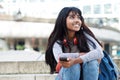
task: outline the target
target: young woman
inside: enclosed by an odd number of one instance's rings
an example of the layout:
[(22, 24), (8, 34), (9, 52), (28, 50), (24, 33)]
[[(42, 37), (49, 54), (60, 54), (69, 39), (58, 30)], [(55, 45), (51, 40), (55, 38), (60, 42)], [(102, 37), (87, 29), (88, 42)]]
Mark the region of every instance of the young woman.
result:
[[(56, 78), (56, 80), (98, 80), (99, 68), (99, 61), (97, 61), (103, 57), (103, 55), (102, 46), (98, 40), (96, 39), (94, 35), (89, 28), (85, 25), (84, 20), (84, 19), (81, 12), (78, 8), (74, 7), (64, 7), (60, 12), (55, 23), (55, 27), (48, 40), (48, 44), (45, 56), (46, 63), (50, 65), (51, 73), (54, 73), (56, 68), (56, 66), (59, 62), (61, 67), (58, 75)], [(66, 57), (70, 60), (66, 61), (60, 61), (59, 58), (61, 57)]]

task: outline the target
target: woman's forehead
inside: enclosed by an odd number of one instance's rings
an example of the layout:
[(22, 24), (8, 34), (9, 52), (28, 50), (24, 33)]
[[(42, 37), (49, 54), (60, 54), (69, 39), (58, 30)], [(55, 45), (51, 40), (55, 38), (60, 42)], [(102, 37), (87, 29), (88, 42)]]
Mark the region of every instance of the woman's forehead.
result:
[(79, 15), (79, 13), (74, 11), (70, 11), (69, 14), (70, 15), (75, 15), (73, 16), (78, 15)]

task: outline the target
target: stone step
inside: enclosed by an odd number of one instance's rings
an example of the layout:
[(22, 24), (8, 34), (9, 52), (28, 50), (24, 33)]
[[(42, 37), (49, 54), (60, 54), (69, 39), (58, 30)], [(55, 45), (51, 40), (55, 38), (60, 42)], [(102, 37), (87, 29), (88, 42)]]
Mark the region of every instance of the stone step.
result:
[(14, 74), (10, 75), (0, 75), (0, 80), (55, 80), (55, 78), (56, 74)]
[(9, 61), (5, 62), (0, 62), (0, 75), (5, 74), (39, 74), (50, 73), (50, 70), (48, 65), (46, 65), (44, 61)]
[(0, 75), (3, 74), (39, 74), (48, 73), (50, 72), (49, 68), (50, 67), (45, 64), (44, 54), (38, 53), (40, 52), (30, 51), (1, 51), (0, 54)]

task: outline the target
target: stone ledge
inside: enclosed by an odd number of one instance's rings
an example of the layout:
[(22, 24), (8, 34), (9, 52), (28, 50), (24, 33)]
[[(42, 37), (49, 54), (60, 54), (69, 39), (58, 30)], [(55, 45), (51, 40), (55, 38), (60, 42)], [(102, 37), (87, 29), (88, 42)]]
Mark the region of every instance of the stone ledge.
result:
[(51, 80), (55, 80), (55, 78), (56, 74), (13, 74), (11, 75), (0, 75), (0, 80), (49, 80), (47, 79)]
[(13, 61), (15, 62), (0, 62), (0, 75), (3, 74), (38, 74), (49, 73), (50, 71), (49, 66), (44, 63), (46, 62), (42, 61), (21, 61), (17, 62)]
[[(50, 73), (50, 69), (48, 65), (45, 64), (45, 61), (17, 61), (19, 62), (15, 61), (9, 61), (7, 62), (0, 62), (0, 75), (5, 74), (43, 74)], [(117, 59), (113, 61), (117, 64), (117, 65), (120, 70), (120, 59)]]

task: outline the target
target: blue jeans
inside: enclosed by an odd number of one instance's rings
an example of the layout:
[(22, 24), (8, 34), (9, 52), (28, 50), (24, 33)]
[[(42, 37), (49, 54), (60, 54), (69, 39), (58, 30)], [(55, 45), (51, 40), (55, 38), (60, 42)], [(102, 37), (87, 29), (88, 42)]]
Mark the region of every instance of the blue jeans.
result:
[[(60, 71), (55, 80), (80, 80), (81, 75), (80, 77), (81, 72), (80, 74), (81, 70), (81, 68), (80, 64), (76, 64), (70, 67), (71, 68), (66, 68), (62, 67)], [(97, 60), (92, 60), (92, 61), (84, 63), (83, 63), (82, 67), (83, 69), (82, 73), (83, 75), (83, 79), (81, 80), (98, 80), (99, 70), (99, 64)]]

